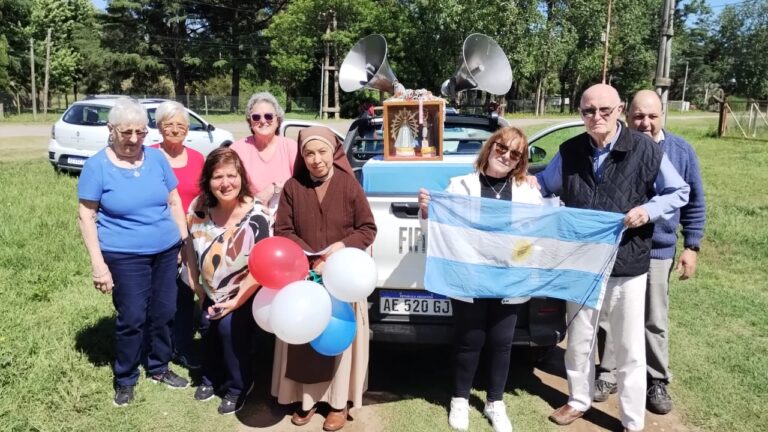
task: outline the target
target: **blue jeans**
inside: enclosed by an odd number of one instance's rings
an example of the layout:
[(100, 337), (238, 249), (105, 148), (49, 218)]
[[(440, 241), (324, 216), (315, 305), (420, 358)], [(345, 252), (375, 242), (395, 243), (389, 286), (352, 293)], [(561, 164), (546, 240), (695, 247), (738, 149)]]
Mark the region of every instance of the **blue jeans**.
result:
[(195, 328), (195, 307), (196, 309), (195, 295), (191, 288), (178, 276), (176, 283), (178, 291), (177, 297), (176, 308), (172, 332), (173, 350), (174, 356), (184, 357), (188, 361), (193, 358), (192, 351)]
[(114, 306), (117, 313), (115, 327), (116, 358), (113, 367), (116, 386), (136, 385), (139, 375), (138, 365), (143, 364), (147, 373), (151, 375), (161, 374), (167, 371), (172, 352), (171, 343), (171, 329), (176, 308), (177, 289), (176, 285), (177, 259), (180, 243), (162, 252), (150, 255), (141, 255), (126, 253), (103, 252), (104, 259), (112, 274), (114, 285), (112, 296)]
[(218, 320), (208, 320), (207, 315), (207, 308), (213, 304), (211, 299), (206, 297), (203, 307), (201, 323), (203, 358), (202, 368), (202, 384), (217, 387), (224, 390), (231, 396), (238, 396), (242, 393), (248, 391), (253, 381), (254, 351), (254, 338), (257, 332), (262, 331), (257, 327), (252, 314), (252, 307), (253, 295), (242, 306)]

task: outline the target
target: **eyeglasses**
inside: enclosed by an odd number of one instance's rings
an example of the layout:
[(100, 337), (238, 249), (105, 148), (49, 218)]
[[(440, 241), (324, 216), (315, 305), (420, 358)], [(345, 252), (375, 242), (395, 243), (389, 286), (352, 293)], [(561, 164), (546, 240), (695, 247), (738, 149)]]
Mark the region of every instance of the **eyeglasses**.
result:
[(623, 104), (619, 104), (612, 107), (601, 107), (597, 108), (593, 107), (589, 108), (579, 108), (581, 115), (585, 118), (594, 118), (599, 112), (600, 117), (605, 118), (611, 115), (614, 111), (614, 110), (619, 107)]
[(268, 113), (262, 114), (254, 113), (250, 115), (251, 120), (255, 122), (260, 122), (263, 115), (263, 117), (266, 122), (270, 122), (274, 120), (275, 116), (276, 115), (272, 113)]
[(188, 125), (187, 124), (175, 123), (161, 123), (161, 128), (164, 130), (172, 130), (174, 129), (183, 131), (188, 129)]
[(114, 129), (124, 138), (131, 138), (134, 134), (139, 138), (144, 138), (148, 133), (149, 132), (145, 129), (141, 130), (137, 129), (132, 129), (122, 130), (116, 127)]
[(513, 150), (508, 146), (500, 142), (496, 141), (494, 144), (494, 148), (496, 155), (500, 157), (505, 155), (505, 154), (509, 153), (509, 158), (513, 160), (517, 160), (521, 159), (522, 155), (521, 151)]

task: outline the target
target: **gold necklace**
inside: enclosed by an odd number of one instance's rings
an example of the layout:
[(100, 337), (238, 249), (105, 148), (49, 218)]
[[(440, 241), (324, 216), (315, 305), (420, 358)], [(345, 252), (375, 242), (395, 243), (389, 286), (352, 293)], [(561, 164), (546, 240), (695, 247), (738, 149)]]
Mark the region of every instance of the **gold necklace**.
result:
[(499, 191), (496, 191), (494, 187), (491, 185), (487, 179), (487, 175), (483, 174), (483, 178), (485, 181), (488, 187), (492, 189), (492, 190), (495, 194), (496, 199), (500, 199), (502, 191), (504, 190), (507, 185), (509, 181), (508, 177), (506, 180)]

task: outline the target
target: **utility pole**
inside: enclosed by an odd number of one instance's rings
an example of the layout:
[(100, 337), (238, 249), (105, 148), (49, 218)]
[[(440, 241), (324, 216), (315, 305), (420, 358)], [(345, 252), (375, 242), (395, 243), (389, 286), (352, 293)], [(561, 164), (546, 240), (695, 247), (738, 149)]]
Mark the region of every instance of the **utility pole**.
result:
[(686, 62), (686, 66), (685, 73), (683, 88), (682, 95), (682, 103), (685, 104), (685, 96), (687, 88), (687, 80), (689, 68), (689, 64), (690, 63)]
[(673, 28), (674, 20), (675, 0), (664, 0), (661, 18), (659, 45), (657, 60), (657, 66), (654, 84), (662, 102), (662, 108), (664, 115), (662, 122), (662, 126), (666, 123), (666, 119), (668, 110), (668, 102), (669, 88), (672, 82), (669, 76), (672, 51), (672, 40), (674, 32)]
[[(335, 64), (337, 57), (335, 42), (332, 50), (331, 45), (331, 32), (335, 32), (337, 28), (337, 23), (335, 11), (331, 10), (320, 14), (327, 20), (325, 36), (325, 54), (321, 74), (322, 91), (321, 100), (321, 118), (326, 119), (329, 113), (334, 113), (334, 118), (338, 120), (340, 111), (339, 97), (338, 70), (336, 66), (331, 64), (332, 53), (333, 55)], [(331, 81), (331, 73), (333, 73), (333, 85), (335, 106), (330, 106), (329, 88)]]
[(34, 39), (30, 39), (30, 57), (31, 79), (31, 91), (32, 101), (33, 119), (36, 119), (37, 109), (36, 105), (37, 101), (36, 88), (35, 78), (34, 57)]
[(604, 40), (604, 55), (602, 75), (602, 83), (605, 84), (606, 82), (607, 69), (608, 59), (608, 55), (609, 39), (611, 18), (612, 6), (612, 0), (608, 0), (608, 12)]
[(46, 42), (46, 52), (45, 75), (44, 81), (43, 104), (43, 114), (47, 115), (48, 102), (49, 80), (50, 57), (51, 35), (52, 30), (53, 29), (49, 28), (47, 33)]

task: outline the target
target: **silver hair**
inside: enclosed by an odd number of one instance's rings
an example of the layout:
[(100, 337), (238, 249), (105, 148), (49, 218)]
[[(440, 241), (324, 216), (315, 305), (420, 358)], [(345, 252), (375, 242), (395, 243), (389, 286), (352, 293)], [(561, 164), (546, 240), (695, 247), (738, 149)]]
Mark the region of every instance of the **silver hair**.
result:
[(182, 115), (184, 118), (186, 123), (189, 124), (189, 116), (187, 111), (184, 106), (180, 103), (175, 101), (167, 101), (160, 104), (157, 108), (155, 112), (155, 122), (158, 127), (165, 121), (169, 119), (178, 115)]
[(114, 126), (131, 124), (146, 127), (149, 123), (147, 112), (144, 106), (134, 99), (126, 97), (122, 97), (117, 99), (114, 105), (109, 112), (108, 117), (108, 122)]
[(252, 109), (258, 103), (265, 102), (271, 104), (273, 107), (278, 120), (278, 124), (282, 123), (284, 119), (285, 114), (284, 110), (280, 105), (275, 96), (268, 92), (260, 92), (252, 95), (249, 100), (246, 109), (246, 116), (248, 120)]

